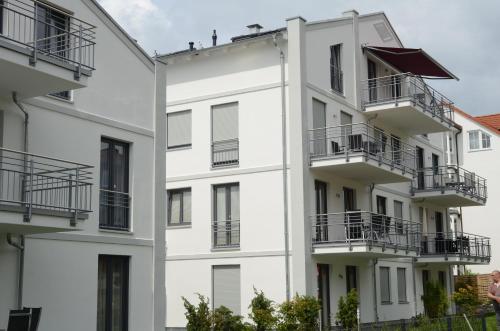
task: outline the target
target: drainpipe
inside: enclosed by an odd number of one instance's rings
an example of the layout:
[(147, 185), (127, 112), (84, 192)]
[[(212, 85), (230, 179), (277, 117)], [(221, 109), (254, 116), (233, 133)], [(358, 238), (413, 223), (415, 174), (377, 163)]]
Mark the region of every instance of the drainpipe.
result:
[[(18, 281), (17, 298), (17, 303), (18, 309), (22, 309), (23, 280), (24, 276), (24, 267), (25, 245), (25, 239), (24, 235), (18, 235), (18, 239), (16, 243), (12, 240), (12, 236), (9, 232), (7, 235), (7, 243), (12, 246), (19, 250), (19, 255)], [(12, 99), (14, 103), (24, 115), (24, 131), (23, 152), (26, 153), (28, 152), (28, 131), (29, 115), (17, 98), (17, 93), (13, 91), (12, 95)], [(23, 167), (23, 171), (25, 175), (27, 172), (27, 156), (28, 155), (24, 154)], [(26, 196), (24, 181), (23, 177), (23, 183), (21, 193), (22, 201), (25, 201), (25, 194)]]
[(373, 304), (374, 308), (375, 322), (377, 323), (379, 322), (378, 309), (377, 291), (376, 272), (376, 267), (378, 263), (378, 258), (374, 258), (376, 259), (373, 259), (373, 287), (374, 297)]
[[(459, 166), (459, 158), (458, 139), (458, 135), (462, 133), (462, 129), (461, 127), (457, 127), (458, 130), (455, 133), (455, 146), (456, 162), (458, 168)], [(460, 205), (459, 209), (460, 221), (461, 234), (463, 235), (463, 219), (462, 208)], [(457, 265), (457, 272), (459, 268)], [(465, 265), (464, 268), (465, 270)]]
[(373, 191), (375, 187), (375, 184), (373, 183), (369, 185), (370, 192), (369, 201), (369, 206), (370, 212), (373, 212)]
[(417, 258), (412, 258), (412, 276), (413, 282), (414, 306), (414, 314), (416, 317), (418, 308), (417, 302), (418, 298), (417, 300), (416, 280), (416, 262)]
[(285, 262), (285, 276), (286, 296), (286, 300), (290, 301), (290, 276), (289, 253), (289, 240), (288, 217), (288, 187), (287, 180), (288, 182), (287, 173), (287, 151), (286, 128), (286, 105), (285, 82), (285, 56), (283, 51), (278, 44), (278, 36), (276, 33), (273, 37), (274, 46), (278, 49), (280, 56), (281, 82), (280, 80), (281, 94), (282, 120), (282, 162), (283, 184), (284, 225)]

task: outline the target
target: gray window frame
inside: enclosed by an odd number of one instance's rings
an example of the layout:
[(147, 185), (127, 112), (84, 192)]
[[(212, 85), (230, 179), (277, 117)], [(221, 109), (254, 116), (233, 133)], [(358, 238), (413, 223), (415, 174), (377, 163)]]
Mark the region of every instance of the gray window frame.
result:
[[(167, 121), (167, 150), (185, 149), (193, 147), (192, 146), (192, 135), (193, 137), (192, 130), (192, 112), (191, 108), (186, 110), (178, 111), (167, 113), (166, 119)], [(189, 143), (179, 144), (173, 145), (169, 145), (168, 132), (169, 120), (169, 116), (178, 116), (183, 114), (189, 114), (190, 118), (190, 125), (191, 131), (190, 136)]]
[[(391, 287), (391, 268), (386, 266), (383, 266), (379, 267), (379, 277), (380, 295), (381, 303), (384, 304), (392, 304)], [(386, 298), (389, 300), (383, 300), (386, 299), (385, 296), (382, 291), (382, 280), (383, 282), (382, 275), (382, 270), (387, 271), (387, 293), (388, 297)]]
[[(191, 212), (192, 210), (192, 191), (191, 187), (181, 188), (171, 189), (167, 190), (167, 202), (168, 206), (167, 215), (167, 224), (169, 227), (173, 227), (187, 225), (192, 225), (192, 211), (191, 214), (191, 218), (188, 222), (184, 221), (184, 194), (187, 192), (191, 193)], [(171, 212), (172, 211), (171, 204), (173, 194), (181, 194), (180, 207), (180, 212), (179, 223), (171, 223)]]
[[(407, 286), (406, 287), (407, 281), (407, 268), (398, 267), (397, 270), (397, 276), (398, 296), (398, 302), (401, 303), (408, 303), (408, 299)], [(403, 285), (401, 289), (400, 285), (400, 271), (404, 272), (403, 273)]]

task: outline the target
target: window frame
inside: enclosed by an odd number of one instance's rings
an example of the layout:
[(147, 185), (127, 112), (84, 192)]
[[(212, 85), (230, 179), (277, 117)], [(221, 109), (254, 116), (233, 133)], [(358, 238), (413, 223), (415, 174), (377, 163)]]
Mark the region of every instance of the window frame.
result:
[[(47, 94), (48, 97), (57, 99), (57, 100), (69, 102), (74, 102), (74, 95), (73, 90), (65, 90), (67, 91), (63, 91), (52, 93)], [(67, 92), (68, 94), (67, 98), (59, 93), (64, 93)]]
[[(339, 43), (330, 45), (329, 50), (330, 48), (330, 89), (333, 91), (342, 95), (344, 94), (344, 87), (342, 67), (342, 59), (343, 43)], [(336, 70), (338, 77), (338, 90), (334, 83), (336, 77), (334, 73)], [(331, 56), (335, 53), (336, 57)], [(334, 51), (337, 49), (338, 53)], [(339, 63), (333, 63), (337, 61)]]
[[(192, 111), (191, 109), (187, 109), (185, 110), (168, 112), (166, 117), (167, 125), (167, 135), (166, 139), (167, 139), (166, 143), (167, 151), (177, 150), (182, 149), (188, 149), (192, 148), (192, 136), (193, 138), (192, 129)], [(169, 116), (177, 115), (181, 115), (182, 113), (189, 114), (190, 116), (190, 123), (191, 130), (190, 139), (190, 143), (188, 143), (177, 145), (170, 146), (169, 144), (168, 133), (169, 120)]]
[[(379, 278), (380, 294), (381, 304), (392, 304), (391, 287), (391, 268), (387, 266), (382, 266), (380, 267), (379, 268), (379, 274), (380, 280)], [(387, 290), (388, 300), (384, 300), (384, 296), (382, 290), (382, 270), (387, 271)]]
[[(492, 148), (491, 145), (491, 135), (488, 133), (480, 129), (477, 129), (473, 130), (469, 130), (468, 133), (468, 151), (472, 152), (475, 151), (490, 150)], [(473, 148), (471, 144), (473, 140), (472, 141), (471, 137), (473, 134), (477, 134), (477, 148)], [(489, 146), (485, 146), (485, 142), (487, 142)]]
[[(407, 286), (407, 271), (406, 273), (407, 268), (399, 267), (397, 269), (397, 275), (398, 295), (398, 303), (409, 303), (408, 299)], [(400, 272), (403, 271), (403, 286), (404, 287), (400, 288)], [(401, 295), (401, 290), (403, 290), (403, 295), (404, 293), (403, 299)]]
[[(192, 224), (192, 191), (191, 187), (183, 187), (185, 188), (167, 189), (167, 202), (168, 206), (167, 213), (167, 226), (170, 227), (187, 226)], [(172, 207), (171, 209), (172, 195), (174, 194), (181, 194), (180, 207), (179, 223), (171, 223), (171, 216)], [(189, 192), (191, 195), (191, 218), (188, 222), (184, 221), (184, 193)]]

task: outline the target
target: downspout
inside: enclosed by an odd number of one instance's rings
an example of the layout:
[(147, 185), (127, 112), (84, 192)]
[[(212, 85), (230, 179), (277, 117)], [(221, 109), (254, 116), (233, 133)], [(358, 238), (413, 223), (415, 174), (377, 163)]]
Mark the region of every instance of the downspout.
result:
[(290, 301), (290, 276), (289, 253), (289, 240), (288, 217), (288, 188), (287, 180), (288, 182), (287, 169), (287, 150), (286, 127), (286, 108), (285, 73), (285, 56), (283, 51), (279, 45), (278, 46), (277, 33), (273, 37), (274, 46), (279, 50), (280, 56), (281, 82), (280, 81), (281, 93), (282, 123), (282, 162), (283, 184), (284, 228), (285, 261), (285, 275), (286, 297), (286, 301)]
[[(19, 261), (18, 280), (17, 299), (17, 303), (18, 309), (22, 309), (23, 280), (24, 276), (24, 268), (25, 246), (25, 239), (24, 235), (18, 235), (18, 242), (14, 242), (12, 239), (12, 236), (9, 232), (7, 235), (7, 243), (12, 246), (19, 250)], [(12, 95), (12, 99), (14, 103), (24, 115), (24, 131), (23, 152), (26, 153), (28, 152), (28, 131), (29, 115), (17, 98), (17, 93), (13, 91)], [(23, 167), (23, 171), (25, 175), (27, 172), (27, 156), (28, 155), (24, 154)], [(25, 191), (24, 178), (21, 193), (22, 197), (22, 201), (25, 201), (25, 197), (26, 193)]]
[(373, 259), (373, 291), (374, 295), (373, 304), (374, 309), (375, 321), (377, 323), (379, 322), (378, 309), (377, 289), (376, 274), (376, 267), (378, 263), (378, 258), (374, 258), (376, 259)]
[[(455, 127), (458, 129), (455, 133), (455, 146), (456, 162), (458, 168), (459, 166), (459, 158), (458, 139), (458, 135), (462, 133), (462, 128), (460, 127)], [(459, 209), (460, 221), (461, 234), (463, 234), (463, 219), (462, 208), (460, 205)], [(458, 272), (459, 268), (457, 265), (457, 270)], [(464, 268), (465, 271), (465, 265), (463, 268)]]

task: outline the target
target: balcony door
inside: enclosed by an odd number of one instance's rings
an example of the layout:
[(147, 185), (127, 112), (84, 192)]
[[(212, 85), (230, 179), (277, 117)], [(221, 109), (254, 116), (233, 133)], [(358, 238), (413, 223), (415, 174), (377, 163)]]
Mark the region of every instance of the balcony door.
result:
[(212, 106), (212, 166), (215, 167), (235, 165), (239, 164), (239, 128), (238, 103), (227, 103), (229, 104), (216, 105)]
[(323, 156), (327, 154), (327, 142), (326, 138), (327, 133), (326, 128), (326, 104), (316, 99), (313, 99), (313, 139), (314, 143), (313, 148), (313, 155), (318, 156)]
[(316, 222), (317, 220), (316, 229), (316, 241), (328, 241), (328, 229), (327, 192), (327, 183), (319, 181), (315, 181), (315, 187), (316, 209)]
[(435, 188), (441, 187), (440, 186), (444, 183), (440, 183), (439, 164), (439, 157), (438, 155), (433, 153), (432, 156), (432, 164), (433, 184)]
[(38, 2), (34, 5), (36, 6), (37, 22), (37, 47), (42, 50), (54, 56), (62, 58), (67, 58), (68, 54), (67, 53), (70, 35), (69, 33), (70, 17), (62, 12), (41, 4)]
[(318, 286), (318, 298), (320, 302), (321, 306), (321, 330), (329, 330), (331, 322), (330, 317), (331, 312), (330, 311), (330, 274), (329, 270), (330, 265), (326, 264), (317, 264)]
[(377, 101), (377, 82), (376, 78), (377, 76), (376, 63), (368, 58), (368, 74), (369, 102), (373, 102)]
[(425, 184), (424, 163), (424, 149), (420, 147), (416, 146), (416, 155), (417, 161), (416, 159), (417, 173), (417, 187), (420, 191), (421, 190), (425, 188)]
[(239, 185), (238, 183), (234, 183), (228, 184), (214, 186), (214, 224), (213, 241), (214, 247), (232, 247), (239, 246), (240, 240), (239, 224), (240, 218), (240, 208)]
[[(353, 116), (345, 112), (341, 111), (340, 113), (341, 135), (341, 143), (342, 149), (355, 147), (353, 146), (347, 147), (349, 142), (349, 141), (353, 141), (352, 137), (352, 130)], [(349, 144), (352, 145), (354, 144)]]

